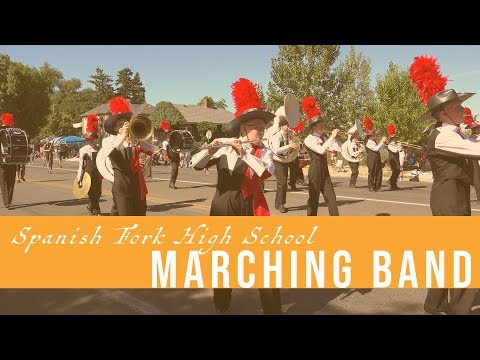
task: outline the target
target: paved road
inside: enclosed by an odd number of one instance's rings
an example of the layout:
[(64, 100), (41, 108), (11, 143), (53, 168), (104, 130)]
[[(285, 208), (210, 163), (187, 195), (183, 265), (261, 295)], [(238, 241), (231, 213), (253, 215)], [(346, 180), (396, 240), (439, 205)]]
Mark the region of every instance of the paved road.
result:
[[(0, 314), (214, 314), (212, 302), (212, 290), (206, 289), (193, 290), (171, 289), (120, 290), (116, 289), (84, 289), (66, 290), (44, 289), (33, 290), (17, 289), (0, 290)], [(283, 289), (281, 295), (285, 314), (423, 314), (423, 301), (426, 293), (426, 289), (375, 289), (371, 290), (339, 289), (295, 290)], [(72, 183), (75, 176), (76, 163), (67, 163), (62, 169), (56, 168), (50, 175), (40, 162), (32, 166), (27, 166), (26, 182), (16, 184), (12, 211), (0, 207), (0, 215), (87, 215), (86, 200), (75, 200), (72, 195)], [(190, 169), (180, 169), (177, 185), (180, 189), (174, 190), (168, 188), (170, 167), (153, 167), (153, 178), (148, 181), (149, 195), (148, 200), (149, 210), (147, 215), (178, 215), (185, 216), (208, 215), (211, 201), (215, 191), (216, 172), (212, 169), (208, 175), (203, 172)], [(333, 177), (341, 215), (404, 215), (431, 216), (429, 205), (430, 183), (399, 182), (402, 190), (393, 192), (369, 193), (365, 179), (359, 179), (357, 189), (350, 189), (347, 185), (348, 177)], [(232, 307), (229, 314), (261, 314), (258, 290), (237, 289), (233, 293)], [(291, 210), (284, 215), (272, 208), (272, 216), (306, 215), (306, 202), (309, 194), (306, 190), (287, 193), (287, 207)], [(112, 203), (109, 183), (105, 182), (101, 204), (102, 213), (107, 216)], [(268, 203), (273, 207), (276, 183), (274, 179), (267, 181), (266, 189), (272, 189), (266, 193)], [(480, 208), (476, 203), (472, 201), (473, 215), (480, 215)], [(480, 313), (480, 295), (475, 303), (474, 313)], [(327, 208), (321, 204), (318, 215), (328, 215)], [(408, 231), (407, 223), (404, 231)]]
[[(35, 165), (27, 167), (26, 174), (27, 182), (16, 183), (12, 210), (0, 207), (0, 215), (89, 215), (86, 209), (87, 199), (77, 200), (72, 197), (72, 186), (76, 169), (76, 163), (68, 163), (62, 168), (55, 168), (52, 174), (49, 174), (40, 161)], [(358, 189), (348, 188), (348, 177), (334, 177), (332, 178), (335, 188), (340, 214), (353, 216), (357, 215), (430, 216), (429, 199), (431, 184), (420, 182), (399, 182), (401, 190), (392, 192), (388, 191), (373, 193), (368, 191), (366, 179), (358, 179)], [(165, 215), (188, 216), (208, 215), (211, 201), (215, 192), (216, 172), (213, 168), (209, 174), (191, 169), (180, 169), (177, 184), (178, 190), (169, 189), (170, 167), (161, 166), (153, 168), (153, 177), (147, 180), (149, 192), (147, 197), (149, 207), (147, 215)], [(274, 207), (276, 183), (275, 178), (267, 180), (266, 187), (269, 191), (265, 194), (273, 216), (306, 216), (306, 204), (308, 197), (308, 189), (303, 186), (302, 191), (288, 191), (287, 198), (288, 213), (280, 214)], [(111, 184), (104, 180), (103, 193), (100, 204), (103, 215), (108, 215), (112, 204)], [(472, 190), (472, 215), (480, 215), (480, 205), (476, 204), (475, 192)], [(328, 211), (324, 203), (320, 203), (318, 215), (328, 215)]]

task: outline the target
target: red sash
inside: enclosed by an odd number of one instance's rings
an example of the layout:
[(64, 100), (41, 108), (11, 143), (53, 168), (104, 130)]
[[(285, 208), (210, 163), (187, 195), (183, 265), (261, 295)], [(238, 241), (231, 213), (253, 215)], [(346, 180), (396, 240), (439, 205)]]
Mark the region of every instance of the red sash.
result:
[(139, 154), (140, 152), (144, 152), (138, 144), (134, 149), (133, 155), (135, 155), (130, 158), (130, 166), (133, 173), (134, 174), (136, 173), (138, 177), (140, 188), (141, 199), (144, 200), (148, 191), (143, 173), (141, 167)]
[[(242, 192), (244, 199), (248, 198), (249, 196), (253, 195), (253, 199), (252, 203), (253, 211), (254, 216), (270, 216), (268, 205), (265, 197), (261, 188), (261, 181), (265, 179), (270, 177), (271, 175), (266, 169), (260, 178), (254, 173), (250, 179), (251, 170), (249, 166), (242, 182)], [(256, 145), (252, 144), (254, 151), (254, 156), (260, 159), (263, 147)]]

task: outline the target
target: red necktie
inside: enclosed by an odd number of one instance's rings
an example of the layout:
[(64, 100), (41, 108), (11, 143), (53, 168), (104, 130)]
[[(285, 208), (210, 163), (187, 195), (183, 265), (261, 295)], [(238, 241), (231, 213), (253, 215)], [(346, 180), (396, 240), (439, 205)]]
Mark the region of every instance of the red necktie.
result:
[[(249, 196), (253, 195), (253, 199), (252, 203), (253, 211), (254, 216), (268, 216), (270, 215), (267, 202), (265, 197), (261, 188), (261, 181), (265, 179), (270, 177), (271, 175), (268, 171), (264, 171), (264, 172), (260, 178), (254, 173), (250, 179), (251, 169), (249, 166), (242, 182), (242, 192), (244, 199), (248, 198)], [(260, 159), (263, 147), (263, 146), (256, 145), (252, 144), (254, 151), (254, 156)]]
[(135, 152), (133, 157), (130, 157), (130, 166), (133, 173), (134, 175), (136, 172), (138, 177), (140, 188), (141, 199), (144, 200), (148, 191), (143, 173), (142, 169), (141, 169), (139, 153), (143, 151), (142, 150), (140, 146), (137, 146), (134, 148)]

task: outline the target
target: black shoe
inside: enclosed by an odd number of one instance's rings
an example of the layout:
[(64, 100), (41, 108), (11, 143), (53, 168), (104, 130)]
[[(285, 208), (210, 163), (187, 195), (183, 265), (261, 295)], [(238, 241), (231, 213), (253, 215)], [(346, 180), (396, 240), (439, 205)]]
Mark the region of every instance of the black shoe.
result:
[(448, 313), (448, 309), (441, 307), (443, 308), (435, 309), (431, 308), (428, 306), (424, 305), (424, 309), (425, 313), (433, 315), (445, 315)]
[(276, 206), (274, 207), (282, 213), (284, 213), (288, 212), (288, 209), (283, 206), (285, 205), (278, 205), (280, 206)]
[(100, 216), (100, 211), (96, 209), (95, 208), (92, 212), (92, 215), (96, 216)]
[(89, 213), (92, 214), (93, 214), (93, 212), (92, 208), (88, 205), (86, 207)]
[(19, 179), (16, 181), (19, 183), (22, 181)]
[(26, 182), (26, 179), (23, 177), (21, 177), (21, 180), (25, 182)]
[(375, 192), (375, 189), (372, 187), (370, 187), (369, 190), (371, 192)]
[(10, 207), (11, 209), (11, 204), (7, 204), (6, 206), (5, 204), (5, 208), (9, 209)]
[(301, 186), (307, 186), (308, 185), (305, 181), (301, 180), (302, 181), (298, 181), (297, 184)]
[(176, 184), (171, 183), (169, 184), (169, 188), (177, 189), (178, 188), (174, 185)]
[(380, 188), (374, 190), (377, 192), (383, 192), (384, 190)]
[(356, 186), (354, 185), (349, 185), (350, 188), (356, 188)]
[(298, 190), (295, 184), (291, 185), (290, 186), (291, 190)]

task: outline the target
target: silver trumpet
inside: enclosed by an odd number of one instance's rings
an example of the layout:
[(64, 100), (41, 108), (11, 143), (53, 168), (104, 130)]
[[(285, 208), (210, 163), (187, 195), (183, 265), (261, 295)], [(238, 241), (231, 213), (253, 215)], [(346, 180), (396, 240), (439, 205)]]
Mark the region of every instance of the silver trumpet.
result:
[[(222, 138), (217, 140), (221, 140), (221, 143), (215, 144), (207, 144), (201, 147), (200, 150), (202, 150), (214, 148), (219, 148), (223, 147), (230, 146), (233, 141), (239, 139), (233, 138)], [(244, 144), (249, 143), (262, 142), (268, 140), (267, 138), (264, 138), (255, 140), (247, 141), (242, 141), (239, 143)]]

